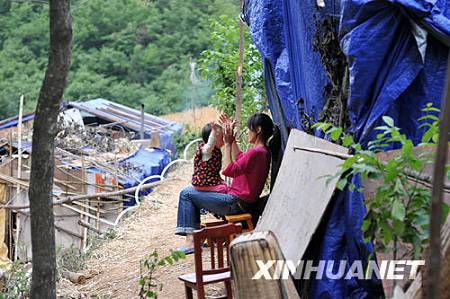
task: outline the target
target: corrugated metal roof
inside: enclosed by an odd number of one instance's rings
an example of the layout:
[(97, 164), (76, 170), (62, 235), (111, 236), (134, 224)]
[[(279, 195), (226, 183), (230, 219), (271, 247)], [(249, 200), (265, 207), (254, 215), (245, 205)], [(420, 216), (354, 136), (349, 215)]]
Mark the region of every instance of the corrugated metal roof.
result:
[[(92, 115), (111, 122), (116, 122), (125, 127), (135, 131), (139, 132), (141, 127), (141, 112), (135, 109), (100, 98), (85, 102), (70, 102), (66, 105), (69, 107), (73, 107)], [(144, 129), (145, 133), (150, 134), (153, 132), (169, 131), (178, 132), (182, 129), (182, 125), (175, 122), (170, 121), (145, 113), (144, 116)]]

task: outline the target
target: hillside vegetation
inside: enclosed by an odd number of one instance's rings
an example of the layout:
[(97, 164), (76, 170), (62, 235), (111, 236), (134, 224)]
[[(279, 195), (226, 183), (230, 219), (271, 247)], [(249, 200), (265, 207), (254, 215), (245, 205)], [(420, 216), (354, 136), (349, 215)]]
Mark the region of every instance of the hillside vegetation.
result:
[[(64, 98), (69, 101), (76, 100), (84, 100), (101, 97), (134, 107), (139, 107), (140, 103), (145, 103), (147, 112), (158, 114), (180, 111), (190, 106), (192, 91), (189, 62), (191, 57), (195, 61), (204, 50), (211, 48), (211, 19), (217, 19), (221, 16), (237, 17), (239, 0), (72, 0), (73, 31), (73, 54), (71, 71)], [(26, 106), (25, 111), (33, 111), (46, 66), (48, 45), (48, 7), (45, 1), (18, 1), (0, 0), (0, 119), (17, 114), (18, 99), (21, 94), (25, 95)], [(198, 80), (194, 91), (199, 105), (207, 103), (214, 92), (209, 84), (197, 75)]]

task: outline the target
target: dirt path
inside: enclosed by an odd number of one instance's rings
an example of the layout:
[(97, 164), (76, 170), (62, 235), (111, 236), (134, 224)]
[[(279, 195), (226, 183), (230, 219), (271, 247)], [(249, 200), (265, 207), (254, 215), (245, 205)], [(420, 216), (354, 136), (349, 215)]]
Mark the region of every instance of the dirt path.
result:
[[(90, 279), (83, 285), (76, 285), (64, 280), (59, 284), (59, 292), (63, 293), (65, 298), (138, 298), (139, 288), (138, 282), (140, 275), (139, 265), (142, 258), (151, 253), (156, 249), (161, 256), (166, 256), (174, 249), (183, 243), (183, 238), (174, 235), (179, 191), (188, 184), (191, 172), (192, 165), (184, 165), (172, 174), (172, 180), (159, 187), (147, 197), (135, 213), (123, 221), (117, 229), (117, 237), (102, 244), (94, 250), (91, 258), (87, 262), (88, 270), (100, 271), (100, 274)], [(158, 294), (158, 298), (184, 298), (184, 285), (176, 278), (182, 274), (194, 271), (193, 260), (193, 255), (189, 255), (186, 259), (174, 265), (158, 270), (157, 278), (164, 283), (163, 290)]]

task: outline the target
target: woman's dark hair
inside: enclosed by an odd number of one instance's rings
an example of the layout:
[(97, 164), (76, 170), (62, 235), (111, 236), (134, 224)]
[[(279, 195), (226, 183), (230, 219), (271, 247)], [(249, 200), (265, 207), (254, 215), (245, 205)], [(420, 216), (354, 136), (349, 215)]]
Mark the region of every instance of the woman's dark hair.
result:
[(272, 157), (272, 165), (271, 186), (271, 190), (277, 176), (279, 167), (281, 163), (282, 156), (281, 151), (281, 135), (280, 131), (278, 127), (274, 125), (272, 120), (267, 114), (261, 113), (256, 113), (248, 119), (247, 126), (251, 131), (255, 132), (259, 126), (261, 129), (260, 135), (263, 141), (266, 145), (270, 152)]
[(260, 133), (259, 133), (262, 140), (267, 146), (268, 144), (269, 139), (274, 133), (274, 125), (271, 118), (266, 114), (262, 113), (255, 113), (248, 119), (247, 126), (251, 131), (256, 132), (258, 127), (262, 128)]

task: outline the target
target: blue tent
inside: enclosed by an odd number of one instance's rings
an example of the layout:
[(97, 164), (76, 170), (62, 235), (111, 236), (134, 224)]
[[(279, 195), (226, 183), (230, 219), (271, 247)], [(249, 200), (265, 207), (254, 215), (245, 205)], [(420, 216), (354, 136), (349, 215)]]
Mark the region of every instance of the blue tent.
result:
[[(125, 188), (130, 188), (136, 186), (144, 179), (153, 175), (160, 175), (164, 169), (171, 161), (169, 153), (165, 150), (154, 148), (149, 148), (141, 147), (135, 154), (119, 162), (119, 165), (128, 169), (127, 175), (130, 177), (126, 180), (121, 180), (120, 183)], [(140, 191), (140, 195), (145, 195), (150, 193), (151, 189)], [(125, 202), (125, 206), (134, 205), (134, 202)], [(147, 181), (147, 183), (157, 181), (157, 179)]]
[[(311, 117), (307, 121), (316, 121), (325, 103), (323, 92), (329, 82), (319, 54), (312, 49), (316, 32), (315, 22), (331, 16), (341, 21), (335, 28), (339, 35), (341, 48), (347, 58), (349, 66), (349, 86), (348, 111), (352, 130), (358, 142), (365, 146), (374, 136), (374, 128), (380, 124), (382, 115), (390, 115), (407, 136), (418, 142), (423, 132), (418, 126), (417, 121), (425, 104), (431, 102), (439, 108), (443, 92), (450, 35), (450, 2), (443, 0), (390, 0), (378, 1), (360, 0), (324, 1), (324, 7), (319, 7), (316, 0), (246, 0), (242, 16), (248, 25), (251, 36), (261, 54), (265, 68), (265, 76), (269, 105), (275, 121), (281, 128), (282, 135), (286, 140), (288, 128), (304, 129), (305, 117)], [(362, 240), (361, 226), (365, 211), (363, 199), (359, 193), (344, 192), (336, 195), (330, 209), (316, 259), (347, 260), (350, 264), (355, 260), (366, 260), (374, 248)], [(337, 280), (322, 279), (313, 282), (308, 292), (309, 298), (368, 298), (377, 294), (380, 286), (379, 281)]]

